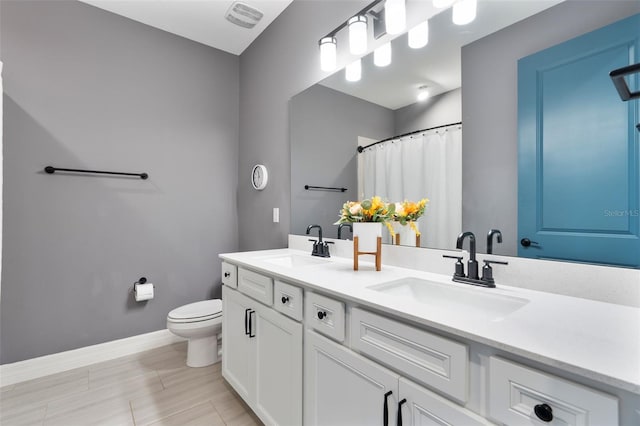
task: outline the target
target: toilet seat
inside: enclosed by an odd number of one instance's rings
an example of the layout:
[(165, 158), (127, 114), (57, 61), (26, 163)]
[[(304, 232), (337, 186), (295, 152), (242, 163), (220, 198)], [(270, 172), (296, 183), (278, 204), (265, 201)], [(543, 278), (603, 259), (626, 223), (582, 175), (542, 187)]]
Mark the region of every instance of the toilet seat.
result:
[(170, 312), (167, 317), (167, 321), (174, 323), (185, 323), (202, 322), (221, 317), (222, 315), (222, 301), (219, 299), (212, 299), (214, 300), (209, 300), (197, 302), (185, 305), (175, 309)]

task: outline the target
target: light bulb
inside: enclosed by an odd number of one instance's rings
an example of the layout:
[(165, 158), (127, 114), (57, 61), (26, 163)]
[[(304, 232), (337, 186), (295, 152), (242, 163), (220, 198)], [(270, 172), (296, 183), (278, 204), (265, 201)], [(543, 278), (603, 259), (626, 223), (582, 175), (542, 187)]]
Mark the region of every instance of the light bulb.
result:
[(391, 35), (399, 34), (405, 31), (406, 23), (406, 19), (405, 0), (386, 0), (384, 9), (385, 11), (386, 32)]
[(468, 24), (474, 20), (476, 16), (477, 4), (477, 0), (458, 0), (453, 6), (452, 16), (452, 20), (454, 24), (459, 25), (464, 25)]
[(450, 6), (454, 3), (455, 0), (433, 0), (433, 6), (437, 8), (446, 8)]
[(374, 50), (374, 64), (379, 67), (383, 67), (388, 66), (391, 62), (391, 45), (389, 41)]
[(337, 41), (335, 37), (324, 37), (319, 41), (320, 49), (320, 58), (321, 70), (324, 71), (330, 72), (335, 70), (337, 63)]
[(416, 49), (421, 48), (427, 45), (429, 40), (429, 25), (428, 20), (421, 23), (415, 27), (411, 29), (408, 33), (408, 44), (410, 48)]
[(417, 101), (420, 102), (422, 102), (428, 99), (430, 95), (430, 93), (427, 86), (421, 86), (418, 91), (417, 97)]
[(353, 16), (348, 22), (350, 52), (354, 55), (357, 55), (365, 53), (367, 49), (367, 18), (363, 15)]
[(358, 82), (361, 78), (361, 61), (362, 60), (358, 59), (345, 67), (345, 77), (347, 81), (352, 82)]

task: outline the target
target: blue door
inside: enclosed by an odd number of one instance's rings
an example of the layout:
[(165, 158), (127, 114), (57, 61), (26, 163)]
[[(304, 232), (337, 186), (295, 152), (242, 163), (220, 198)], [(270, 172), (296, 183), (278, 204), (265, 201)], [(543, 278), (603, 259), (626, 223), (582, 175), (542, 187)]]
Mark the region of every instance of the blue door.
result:
[[(519, 256), (605, 264), (639, 268), (640, 264), (640, 172), (639, 135), (636, 124), (640, 123), (639, 100), (622, 101), (608, 75), (611, 71), (640, 61), (640, 18), (639, 14), (524, 58), (518, 62), (518, 115), (519, 139), (518, 162), (518, 214)], [(640, 78), (637, 74), (627, 79), (632, 91), (639, 87)]]

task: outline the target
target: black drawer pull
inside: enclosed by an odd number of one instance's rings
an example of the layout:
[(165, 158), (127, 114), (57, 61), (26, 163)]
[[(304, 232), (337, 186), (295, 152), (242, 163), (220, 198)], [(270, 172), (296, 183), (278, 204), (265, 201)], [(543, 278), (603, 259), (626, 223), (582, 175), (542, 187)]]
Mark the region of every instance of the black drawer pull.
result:
[(327, 313), (324, 311), (318, 311), (317, 314), (318, 319), (321, 320), (327, 317)]
[(282, 304), (285, 304), (289, 302), (289, 297), (285, 296), (284, 295), (281, 299)]
[(245, 316), (244, 320), (245, 324), (245, 335), (249, 335), (250, 334), (249, 327), (249, 314), (248, 314), (251, 309), (250, 308), (246, 308), (248, 309), (245, 309)]
[(225, 272), (224, 275), (225, 278), (227, 278), (231, 276), (231, 273), (229, 272)]
[(383, 424), (384, 426), (388, 426), (388, 398), (391, 394), (392, 396), (392, 391), (389, 391), (384, 394), (383, 417)]
[(553, 419), (553, 412), (552, 407), (545, 403), (541, 404), (539, 404), (534, 406), (534, 411), (536, 415), (541, 421), (546, 422), (551, 422)]
[(255, 337), (254, 330), (253, 332), (252, 318), (252, 314), (256, 313), (254, 312), (256, 311), (252, 310), (249, 313), (249, 337), (251, 338)]
[(402, 405), (407, 402), (406, 398), (403, 398), (400, 402), (399, 400), (398, 407), (397, 420), (396, 425), (399, 426), (403, 426), (402, 413)]

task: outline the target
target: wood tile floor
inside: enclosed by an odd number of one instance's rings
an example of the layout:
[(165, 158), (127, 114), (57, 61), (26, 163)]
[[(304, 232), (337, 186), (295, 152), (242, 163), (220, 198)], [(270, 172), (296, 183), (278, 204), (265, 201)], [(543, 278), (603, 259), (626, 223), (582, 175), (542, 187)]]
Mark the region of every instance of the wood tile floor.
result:
[(222, 377), (219, 363), (209, 367), (199, 368), (186, 367), (186, 343), (179, 343), (61, 373), (0, 388), (0, 425), (5, 426), (30, 425), (49, 426), (84, 426), (93, 425), (126, 426), (154, 425), (187, 426), (249, 426), (262, 424)]

